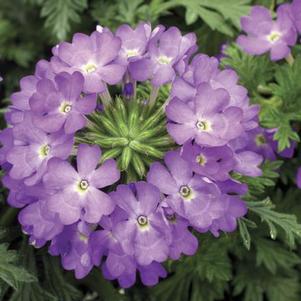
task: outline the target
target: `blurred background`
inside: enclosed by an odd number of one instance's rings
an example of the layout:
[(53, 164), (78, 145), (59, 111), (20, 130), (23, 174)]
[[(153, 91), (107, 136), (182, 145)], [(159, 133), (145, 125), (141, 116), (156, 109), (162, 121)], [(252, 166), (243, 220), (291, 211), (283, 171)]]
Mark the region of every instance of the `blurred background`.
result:
[[(240, 300), (247, 301), (300, 301), (300, 262), (298, 251), (292, 252), (280, 242), (266, 240), (266, 227), (259, 228), (253, 235), (259, 243), (249, 251), (245, 249), (238, 234), (223, 236), (217, 241), (203, 235), (201, 244), (202, 250), (198, 255), (168, 267), (172, 276), (167, 280), (163, 281), (154, 289), (148, 289), (138, 285), (126, 292), (118, 289), (116, 285), (105, 281), (97, 271), (79, 283), (73, 279), (73, 275), (62, 271), (57, 259), (49, 257), (44, 250), (34, 251), (24, 243), (20, 242), (18, 228), (13, 225), (8, 232), (2, 233), (0, 228), (0, 240), (10, 243), (11, 248), (20, 249), (20, 260), (39, 281), (19, 286), (13, 276), (10, 285), (4, 284), (3, 271), (11, 262), (2, 261), (1, 256), (16, 256), (16, 254), (0, 248), (0, 300), (19, 301), (87, 301), (91, 300), (120, 301), (124, 300), (189, 301)], [(9, 102), (9, 95), (18, 88), (20, 78), (33, 73), (37, 61), (41, 59), (49, 59), (51, 55), (51, 48), (63, 39), (69, 41), (75, 32), (91, 33), (99, 25), (115, 30), (120, 24), (127, 23), (134, 26), (140, 21), (150, 21), (153, 25), (178, 26), (183, 33), (196, 32), (200, 51), (212, 55), (219, 55), (223, 45), (228, 44), (235, 40), (239, 32), (240, 17), (247, 14), (251, 6), (257, 4), (266, 6), (272, 10), (279, 4), (286, 1), (264, 0), (119, 0), (0, 0), (0, 75), (3, 79), (0, 83), (0, 129), (5, 127), (3, 113)], [(301, 198), (299, 190), (285, 187), (286, 207), (284, 211), (297, 213), (301, 217), (301, 206), (294, 201)], [(6, 192), (0, 185), (1, 211), (8, 215), (17, 213), (8, 212), (5, 204)], [(275, 193), (275, 200), (285, 198), (278, 189)], [(13, 293), (11, 287), (18, 287), (19, 293)], [(269, 174), (269, 178), (276, 178), (277, 174)], [(285, 170), (289, 174), (290, 164)], [(25, 274), (18, 277), (31, 277)], [(18, 242), (13, 241), (18, 238)]]

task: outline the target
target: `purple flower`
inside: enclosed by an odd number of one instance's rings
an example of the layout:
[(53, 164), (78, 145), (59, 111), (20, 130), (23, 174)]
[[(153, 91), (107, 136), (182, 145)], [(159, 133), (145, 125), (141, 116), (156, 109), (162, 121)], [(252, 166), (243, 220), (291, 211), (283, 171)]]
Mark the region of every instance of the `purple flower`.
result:
[(233, 151), (227, 146), (207, 148), (208, 147), (200, 147), (199, 145), (188, 142), (184, 144), (183, 149), (181, 156), (187, 161), (191, 163), (192, 170), (196, 173), (214, 180), (223, 181), (230, 177), (229, 172), (233, 170), (235, 163)]
[(0, 150), (0, 166), (4, 167), (4, 166), (7, 162), (7, 154), (9, 151), (13, 146), (13, 132), (12, 128), (6, 128), (0, 132), (0, 143), (1, 147)]
[(114, 235), (120, 243), (126, 255), (134, 256), (134, 257), (138, 264), (143, 265), (149, 265), (153, 261), (162, 262), (167, 259), (169, 251), (169, 237), (167, 228), (161, 212), (157, 210), (160, 200), (160, 193), (158, 189), (149, 183), (141, 182), (137, 182), (135, 185), (135, 194), (128, 185), (118, 185), (116, 192), (111, 193), (112, 198), (120, 208), (124, 210), (127, 214), (127, 218), (117, 224), (113, 229)]
[(55, 76), (55, 82), (47, 79), (43, 79), (38, 82), (36, 90), (37, 90), (29, 100), (31, 109), (34, 114), (33, 119), (34, 124), (45, 131), (50, 133), (58, 131), (63, 127), (65, 132), (68, 134), (72, 134), (86, 125), (86, 120), (85, 115), (90, 113), (96, 108), (96, 94), (92, 94), (84, 96), (80, 95), (83, 89), (84, 79), (80, 72), (75, 72), (71, 75), (65, 72)]
[(297, 34), (290, 17), (286, 10), (281, 9), (281, 6), (277, 11), (277, 20), (273, 21), (271, 13), (267, 8), (259, 6), (255, 6), (251, 11), (250, 15), (241, 18), (241, 24), (242, 28), (248, 35), (242, 35), (238, 38), (237, 42), (243, 50), (252, 55), (260, 55), (270, 51), (271, 60), (275, 61), (287, 57), (290, 53), (290, 47), (295, 45), (297, 38)]
[(15, 141), (17, 141), (7, 154), (7, 160), (12, 166), (9, 172), (10, 177), (16, 180), (24, 179), (24, 183), (27, 185), (34, 185), (39, 181), (47, 170), (48, 162), (51, 158), (67, 159), (71, 152), (73, 144), (73, 137), (69, 135), (65, 135), (60, 132), (51, 135), (47, 135), (46, 133), (32, 125), (30, 119), (28, 119), (13, 128), (13, 133)]
[(182, 217), (188, 220), (191, 225), (197, 227), (208, 227), (214, 219), (218, 218), (221, 214), (220, 192), (216, 185), (209, 181), (205, 180), (201, 177), (197, 175), (193, 175), (193, 172), (190, 163), (181, 158), (180, 154), (174, 150), (166, 154), (164, 160), (167, 168), (160, 163), (156, 162), (151, 165), (149, 172), (147, 176), (147, 181), (158, 187), (162, 193), (167, 195), (166, 202), (172, 209), (175, 212)]
[(64, 226), (60, 222), (56, 214), (49, 213), (45, 200), (40, 200), (40, 201), (30, 204), (26, 207), (20, 211), (18, 219), (25, 233), (30, 235), (32, 240), (31, 241), (32, 244), (38, 246), (36, 247), (41, 247), (41, 245), (34, 242), (46, 242), (52, 239), (62, 232)]
[(147, 57), (131, 64), (129, 69), (132, 76), (135, 80), (143, 81), (149, 79), (151, 79), (153, 85), (157, 87), (171, 81), (175, 78), (176, 72), (181, 70), (183, 62), (190, 53), (190, 49), (195, 49), (196, 37), (194, 34), (189, 34), (182, 36), (179, 30), (175, 27), (172, 27), (164, 32), (163, 31), (155, 35), (149, 42), (148, 55), (150, 57)]
[(147, 23), (141, 23), (133, 30), (129, 25), (125, 24), (120, 26), (116, 31), (116, 36), (121, 39), (121, 47), (120, 56), (126, 61), (130, 64), (132, 62), (142, 58), (146, 52), (149, 40), (152, 34), (151, 29), (151, 25)]
[(296, 27), (300, 34), (301, 32), (301, 0), (294, 0), (291, 5), (291, 10), (293, 17), (294, 22)]
[(40, 196), (44, 194), (44, 188), (42, 184), (40, 183), (36, 185), (32, 186), (28, 186), (24, 184), (22, 180), (15, 180), (10, 177), (10, 176), (7, 175), (3, 177), (2, 182), (5, 187), (10, 190), (9, 191), (7, 201), (10, 206), (18, 208), (21, 208), (28, 204), (30, 204), (38, 201), (40, 197)]
[(12, 103), (8, 111), (5, 116), (8, 123), (13, 124), (17, 124), (23, 121), (24, 119), (25, 112), (29, 112), (31, 109), (29, 104), (29, 100), (32, 95), (36, 92), (36, 86), (39, 80), (43, 78), (52, 79), (54, 78), (54, 74), (50, 68), (49, 62), (44, 60), (40, 60), (36, 65), (35, 74), (30, 76), (23, 77), (20, 82), (21, 91), (13, 93), (10, 98)]
[(246, 89), (238, 84), (239, 78), (235, 71), (229, 69), (223, 70), (219, 70), (218, 66), (219, 64), (218, 60), (214, 57), (210, 57), (203, 54), (198, 54), (193, 59), (191, 63), (181, 77), (176, 78), (172, 86), (171, 96), (178, 98), (185, 102), (187, 102), (197, 95), (199, 85), (200, 89), (199, 93), (201, 93), (202, 83), (208, 83), (214, 89), (224, 88), (229, 94), (230, 98), (228, 106), (236, 106), (243, 110), (243, 117), (242, 124), (245, 130), (249, 130), (258, 126), (257, 120), (253, 120), (258, 116), (259, 106), (249, 106), (249, 101)]
[(75, 277), (79, 279), (83, 278), (92, 270), (93, 266), (89, 249), (90, 235), (94, 228), (94, 225), (90, 225), (83, 222), (79, 222), (79, 223), (68, 226), (65, 227), (63, 231), (53, 239), (50, 246), (49, 251), (51, 255), (61, 255), (61, 259), (63, 267), (67, 270), (75, 270)]
[(209, 228), (202, 228), (204, 229), (199, 228), (198, 231), (203, 232), (211, 231), (214, 236), (219, 237), (219, 231), (230, 232), (234, 232), (237, 227), (237, 219), (243, 217), (247, 212), (247, 207), (245, 203), (237, 196), (233, 196), (225, 194), (222, 195), (224, 211), (221, 217), (213, 221)]
[(171, 231), (171, 235), (172, 241), (170, 246), (170, 250), (169, 257), (174, 260), (178, 260), (182, 254), (188, 255), (190, 256), (194, 255), (197, 250), (198, 246), (198, 239), (190, 232), (188, 227), (190, 226), (189, 222), (178, 215), (168, 208), (166, 207), (165, 216), (168, 221), (169, 226)]
[(81, 144), (78, 148), (77, 157), (77, 172), (68, 162), (56, 159), (50, 161), (48, 171), (42, 179), (47, 189), (55, 190), (56, 192), (51, 196), (47, 200), (49, 210), (58, 213), (60, 219), (63, 224), (68, 225), (76, 222), (80, 219), (89, 223), (98, 223), (103, 215), (109, 215), (114, 209), (115, 205), (110, 196), (98, 189), (111, 185), (120, 179), (120, 174), (115, 161), (111, 159), (104, 162), (101, 166), (97, 168), (101, 155), (100, 147), (94, 146), (90, 146)]
[(104, 92), (106, 88), (106, 84), (113, 85), (121, 81), (125, 71), (125, 66), (119, 64), (115, 62), (118, 56), (121, 46), (121, 42), (119, 38), (115, 37), (112, 33), (107, 31), (102, 33), (95, 31), (89, 36), (79, 33), (77, 33), (73, 36), (72, 43), (62, 42), (56, 50), (57, 55), (54, 56), (51, 60), (51, 65), (54, 71), (57, 73), (64, 71), (71, 73), (75, 71), (81, 72), (84, 77), (84, 92), (91, 93), (99, 93)]
[(206, 146), (222, 146), (227, 144), (231, 140), (239, 136), (243, 131), (241, 123), (243, 115), (242, 110), (237, 107), (229, 107), (229, 95), (226, 90), (222, 89), (213, 90), (209, 84), (204, 83), (199, 86), (199, 93), (190, 103), (186, 103), (176, 98), (172, 99), (166, 108), (166, 114), (170, 121), (167, 126), (168, 132), (177, 143), (181, 145), (193, 138), (198, 144)]

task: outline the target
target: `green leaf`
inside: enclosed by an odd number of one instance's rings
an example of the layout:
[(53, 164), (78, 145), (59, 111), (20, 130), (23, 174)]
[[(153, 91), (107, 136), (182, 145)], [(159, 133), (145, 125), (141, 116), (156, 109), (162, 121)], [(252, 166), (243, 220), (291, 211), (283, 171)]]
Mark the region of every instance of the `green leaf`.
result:
[(36, 278), (23, 267), (18, 263), (19, 256), (17, 255), (16, 251), (8, 250), (7, 244), (0, 244), (0, 278), (5, 282), (17, 290), (19, 288), (22, 282), (28, 282), (28, 283), (36, 281)]
[(203, 20), (212, 30), (216, 30), (221, 32), (227, 35), (232, 36), (235, 30), (230, 26), (232, 25), (239, 29), (240, 17), (248, 14), (250, 7), (250, 0), (230, 0), (225, 2), (218, 0), (188, 0), (184, 1), (174, 0), (174, 3), (185, 6), (186, 10), (186, 15), (185, 17), (187, 24), (192, 24), (197, 20), (197, 16)]
[(45, 277), (46, 288), (55, 296), (56, 296), (58, 300), (69, 301), (73, 301), (82, 300), (82, 295), (80, 291), (68, 282), (65, 278), (58, 258), (48, 255), (44, 255), (43, 258)]
[(267, 223), (270, 231), (270, 235), (272, 239), (276, 239), (278, 234), (277, 229), (280, 229), (285, 233), (286, 241), (291, 248), (294, 248), (296, 245), (296, 240), (300, 240), (301, 236), (301, 224), (299, 224), (295, 215), (274, 211), (275, 206), (270, 200), (269, 198), (259, 202), (252, 202), (248, 201), (247, 204), (250, 211), (256, 214), (260, 217), (261, 221)]
[(59, 41), (66, 39), (67, 35), (70, 30), (70, 26), (72, 22), (79, 23), (81, 18), (80, 17), (81, 14), (87, 6), (87, 0), (46, 0), (43, 4), (41, 12), (41, 16), (46, 18), (45, 26), (51, 29), (53, 33)]
[(235, 44), (231, 44), (226, 48), (225, 53), (226, 56), (222, 59), (222, 65), (226, 67), (234, 69), (239, 75), (239, 80), (242, 85), (247, 88), (250, 95), (253, 96), (258, 96), (258, 88), (260, 85), (264, 85), (270, 82), (273, 77), (273, 74), (275, 66), (270, 60), (267, 56), (253, 56), (249, 55), (244, 52)]
[(278, 242), (262, 238), (257, 238), (254, 242), (256, 246), (257, 251), (256, 255), (256, 259), (257, 265), (264, 265), (272, 274), (276, 274), (278, 268), (283, 269), (288, 269), (296, 265), (301, 263), (301, 258), (290, 250), (287, 250), (283, 245)]

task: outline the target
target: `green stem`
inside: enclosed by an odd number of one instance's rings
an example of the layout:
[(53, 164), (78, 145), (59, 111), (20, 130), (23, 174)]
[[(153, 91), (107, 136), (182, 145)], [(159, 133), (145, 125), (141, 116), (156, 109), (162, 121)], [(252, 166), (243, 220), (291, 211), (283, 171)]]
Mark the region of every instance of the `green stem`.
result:
[(110, 105), (112, 103), (112, 99), (108, 89), (106, 85), (105, 90), (105, 91), (99, 94), (100, 97), (104, 106), (106, 107)]
[(9, 226), (13, 223), (16, 216), (18, 212), (18, 209), (10, 207), (8, 208), (7, 208), (3, 215), (0, 218), (0, 226)]
[(291, 67), (294, 63), (294, 58), (291, 53), (285, 58), (287, 62)]
[(154, 105), (159, 92), (159, 87), (155, 87), (153, 86), (150, 96), (149, 103), (149, 107), (151, 107), (151, 109)]
[(272, 13), (275, 9), (276, 4), (276, 0), (272, 0), (271, 3), (270, 8), (270, 10)]
[(106, 281), (103, 277), (99, 269), (95, 268), (83, 281), (89, 288), (97, 292), (98, 294), (101, 298), (101, 300), (108, 301), (116, 301), (127, 300), (127, 298), (123, 295), (119, 294), (118, 292), (109, 281)]

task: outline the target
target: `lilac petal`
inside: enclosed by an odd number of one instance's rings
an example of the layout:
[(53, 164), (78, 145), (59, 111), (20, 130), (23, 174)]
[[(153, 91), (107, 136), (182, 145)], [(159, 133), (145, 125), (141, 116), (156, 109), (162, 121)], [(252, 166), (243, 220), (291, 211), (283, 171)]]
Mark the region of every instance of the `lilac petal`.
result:
[(177, 189), (177, 184), (165, 167), (160, 163), (158, 162), (154, 162), (150, 167), (150, 169), (147, 175), (147, 181), (152, 184), (159, 188), (162, 193), (167, 194), (172, 194), (176, 193)]
[(85, 209), (84, 220), (89, 223), (98, 223), (103, 215), (108, 215), (112, 213), (114, 209), (115, 205), (110, 196), (103, 192), (92, 187), (90, 187), (87, 196), (87, 201), (85, 205)]
[(144, 214), (148, 215), (155, 211), (159, 203), (160, 199), (160, 192), (157, 187), (156, 187), (151, 184), (144, 182), (140, 181), (135, 184), (135, 185), (137, 192), (137, 198), (142, 209)]
[(72, 134), (81, 129), (84, 127), (85, 127), (87, 121), (86, 120), (84, 116), (79, 113), (75, 112), (71, 112), (68, 116), (65, 123), (64, 128), (66, 134)]
[(56, 212), (59, 216), (60, 221), (65, 225), (70, 225), (76, 222), (80, 219), (81, 210), (80, 205), (80, 200), (76, 192), (63, 191), (52, 196), (47, 200), (47, 205), (48, 209), (52, 212)]
[(182, 123), (186, 123), (192, 119), (194, 118), (194, 113), (187, 104), (177, 98), (173, 98), (169, 103), (165, 109), (167, 117), (171, 120), (175, 122)]
[(165, 156), (164, 160), (174, 179), (176, 179), (178, 185), (187, 185), (191, 179), (193, 174), (192, 167), (190, 163), (183, 159), (177, 151), (169, 151)]
[(143, 231), (137, 230), (135, 240), (136, 243), (135, 248), (135, 253), (138, 264), (143, 265), (148, 265), (152, 263), (152, 261), (162, 262), (166, 260), (168, 256), (169, 250), (167, 242), (162, 234), (158, 232), (154, 229), (151, 229), (151, 231)]
[(94, 187), (98, 188), (102, 188), (111, 185), (116, 182), (120, 179), (120, 172), (117, 167), (116, 161), (112, 159), (108, 160), (106, 160), (93, 174), (92, 178), (91, 179), (91, 183)]
[(34, 125), (48, 133), (53, 133), (59, 131), (62, 127), (65, 122), (66, 118), (63, 114), (57, 113), (58, 114), (54, 114), (44, 115), (46, 116), (39, 115), (33, 116), (33, 121)]
[(77, 169), (79, 174), (83, 179), (90, 175), (96, 168), (99, 162), (100, 157), (101, 155), (101, 151), (99, 147), (95, 145), (94, 146), (90, 146), (86, 144), (81, 144), (78, 146), (77, 159)]
[(89, 94), (78, 100), (75, 105), (75, 109), (79, 112), (86, 115), (87, 114), (89, 114), (95, 110), (96, 106), (97, 99), (97, 95), (95, 94)]
[(255, 55), (260, 55), (266, 52), (270, 49), (271, 46), (269, 42), (255, 37), (249, 37), (241, 35), (241, 36), (238, 37), (237, 42), (240, 47), (245, 51), (250, 54)]
[(198, 112), (202, 112), (205, 116), (211, 114), (217, 113), (221, 111), (228, 105), (230, 97), (228, 93), (225, 89), (221, 89), (213, 90), (211, 86), (206, 83), (204, 83), (198, 86), (198, 93), (195, 99), (195, 104), (197, 113)]
[(137, 228), (136, 224), (131, 221), (123, 221), (114, 226), (113, 231), (114, 236), (115, 236), (120, 243), (125, 253), (129, 255), (134, 255), (135, 250), (134, 247), (134, 241), (135, 233), (137, 232)]
[(159, 277), (164, 278), (167, 276), (167, 272), (166, 271), (162, 265), (156, 262), (154, 262), (147, 266), (139, 266), (140, 276), (143, 284), (147, 286), (152, 286), (156, 285), (159, 281)]
[(171, 95), (180, 99), (185, 102), (191, 99), (195, 96), (196, 90), (188, 83), (183, 79), (181, 78), (176, 78), (173, 83), (172, 88)]
[(118, 185), (118, 186), (116, 191), (111, 193), (110, 195), (115, 202), (119, 207), (125, 211), (130, 215), (136, 216), (139, 212), (139, 204), (133, 192), (128, 185), (122, 185)]
[(173, 80), (173, 79), (175, 76), (175, 72), (172, 66), (167, 65), (159, 68), (155, 73), (152, 80), (152, 84), (156, 87), (158, 87)]
[(96, 72), (95, 72), (85, 76), (85, 81), (84, 88), (85, 92), (90, 93), (101, 93), (106, 89), (105, 85), (102, 80), (101, 76)]
[(84, 82), (84, 78), (82, 74), (79, 72), (75, 72), (71, 75), (65, 72), (59, 74), (55, 77), (55, 81), (57, 85), (59, 90), (63, 95), (65, 99), (66, 100), (70, 101), (75, 100), (79, 97), (82, 91)]
[(264, 158), (260, 155), (254, 152), (248, 151), (242, 151), (244, 152), (237, 153), (235, 157), (237, 161), (235, 168), (236, 171), (244, 175), (254, 177), (262, 175), (262, 171), (258, 166), (262, 163), (263, 159)]
[(117, 64), (112, 64), (101, 67), (101, 68), (98, 72), (100, 75), (102, 79), (102, 80), (111, 85), (117, 84), (117, 83), (121, 81), (126, 69), (125, 66), (124, 66)]
[(43, 180), (45, 186), (50, 189), (60, 189), (69, 185), (76, 182), (78, 179), (78, 175), (74, 168), (67, 162), (62, 160), (56, 159), (51, 159), (48, 164), (48, 172), (44, 175)]
[(193, 130), (190, 126), (184, 125), (167, 123), (167, 128), (168, 132), (173, 139), (174, 139), (177, 144), (182, 145), (190, 139), (194, 137), (195, 135), (194, 131)]
[(152, 72), (153, 68), (153, 64), (152, 63), (149, 59), (145, 58), (146, 59), (143, 59), (130, 63), (129, 67), (129, 71), (133, 79), (139, 81), (145, 81), (151, 77)]
[(290, 48), (283, 42), (279, 42), (278, 44), (273, 47), (272, 47), (271, 51), (271, 55), (270, 56), (272, 61), (274, 61), (282, 59), (286, 57), (290, 54)]

